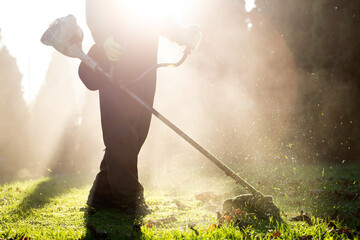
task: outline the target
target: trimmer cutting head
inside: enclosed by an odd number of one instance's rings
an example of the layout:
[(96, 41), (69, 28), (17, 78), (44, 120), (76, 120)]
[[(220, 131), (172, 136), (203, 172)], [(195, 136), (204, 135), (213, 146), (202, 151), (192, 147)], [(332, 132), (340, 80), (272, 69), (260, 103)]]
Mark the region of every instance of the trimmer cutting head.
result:
[(243, 194), (227, 200), (223, 204), (223, 212), (228, 212), (232, 213), (236, 210), (241, 210), (242, 212), (251, 213), (255, 214), (257, 218), (267, 218), (272, 217), (276, 219), (280, 219), (280, 210), (273, 202), (272, 196), (267, 196), (248, 194)]

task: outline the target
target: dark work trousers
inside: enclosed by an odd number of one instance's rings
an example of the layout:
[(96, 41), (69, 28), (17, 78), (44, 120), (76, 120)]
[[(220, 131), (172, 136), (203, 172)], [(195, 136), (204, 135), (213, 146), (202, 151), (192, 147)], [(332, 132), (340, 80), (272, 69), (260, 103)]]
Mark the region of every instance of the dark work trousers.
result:
[[(114, 207), (121, 207), (135, 204), (139, 201), (143, 201), (143, 188), (138, 179), (138, 172), (137, 165), (139, 152), (148, 134), (151, 118), (151, 113), (124, 92), (118, 89), (111, 84), (106, 84), (99, 89), (100, 93), (101, 120), (102, 124), (104, 142), (106, 147), (104, 156), (100, 166), (100, 171), (97, 175), (89, 194), (88, 205), (93, 206), (106, 204), (110, 204)], [(154, 96), (156, 84), (156, 71), (153, 71), (142, 80), (134, 84), (130, 85), (129, 89), (151, 106), (153, 105)], [(129, 77), (120, 73), (127, 69), (115, 71), (115, 78), (119, 81)]]

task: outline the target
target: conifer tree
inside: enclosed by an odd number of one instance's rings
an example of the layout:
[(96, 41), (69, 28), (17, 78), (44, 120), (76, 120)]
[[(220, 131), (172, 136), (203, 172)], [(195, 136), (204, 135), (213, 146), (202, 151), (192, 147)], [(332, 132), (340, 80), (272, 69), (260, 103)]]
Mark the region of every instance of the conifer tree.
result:
[[(0, 46), (0, 127), (0, 173), (6, 175), (14, 175), (27, 165), (29, 159), (27, 159), (29, 149), (28, 126), (30, 117), (26, 103), (23, 97), (23, 92), (21, 84), (22, 76), (18, 68), (17, 63), (15, 58), (11, 56), (6, 46)], [(0, 37), (0, 44), (1, 42), (1, 35)]]

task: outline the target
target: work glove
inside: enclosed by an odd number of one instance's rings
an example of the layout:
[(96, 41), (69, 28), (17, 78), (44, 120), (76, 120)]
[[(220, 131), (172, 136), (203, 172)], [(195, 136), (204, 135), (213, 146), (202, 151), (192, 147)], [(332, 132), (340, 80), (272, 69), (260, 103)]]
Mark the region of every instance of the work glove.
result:
[(201, 28), (199, 25), (194, 24), (186, 27), (185, 28), (182, 34), (182, 40), (183, 44), (187, 46), (191, 51), (194, 50), (196, 50), (200, 43), (202, 37)]
[(112, 61), (116, 62), (121, 60), (122, 56), (124, 55), (126, 50), (125, 45), (119, 43), (115, 41), (113, 37), (108, 37), (104, 42), (103, 47), (106, 55), (109, 60)]

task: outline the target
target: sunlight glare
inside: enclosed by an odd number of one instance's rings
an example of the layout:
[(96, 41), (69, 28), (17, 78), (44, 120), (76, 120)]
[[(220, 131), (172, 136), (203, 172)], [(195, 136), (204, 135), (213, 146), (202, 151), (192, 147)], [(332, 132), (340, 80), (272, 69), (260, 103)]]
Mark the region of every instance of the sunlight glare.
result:
[(126, 5), (140, 13), (149, 15), (154, 16), (161, 14), (167, 14), (174, 18), (175, 19), (179, 19), (184, 13), (184, 9), (188, 6), (189, 0), (185, 0), (181, 1), (177, 0), (151, 0), (153, 1), (145, 0), (125, 0)]
[(256, 7), (255, 0), (245, 0), (245, 9), (248, 13), (249, 12)]
[(34, 0), (36, 1), (15, 0), (10, 1), (0, 1), (0, 22), (3, 23), (0, 27), (2, 30), (1, 34), (2, 38), (2, 44), (8, 48), (11, 55), (16, 58), (19, 69), (22, 74), (22, 84), (24, 92), (24, 99), (29, 103), (35, 98), (45, 79), (48, 65), (51, 59), (51, 55), (54, 51), (54, 48), (46, 47), (40, 43), (40, 38), (51, 22), (57, 18), (72, 14), (76, 16), (79, 23), (85, 31), (85, 35), (89, 36), (86, 26), (84, 12), (84, 4), (80, 1), (64, 0), (60, 1)]

